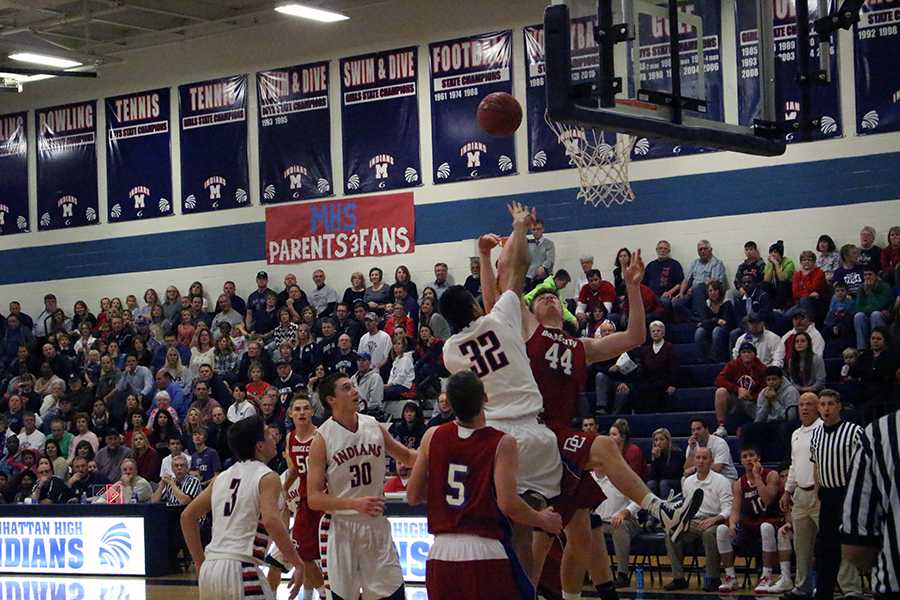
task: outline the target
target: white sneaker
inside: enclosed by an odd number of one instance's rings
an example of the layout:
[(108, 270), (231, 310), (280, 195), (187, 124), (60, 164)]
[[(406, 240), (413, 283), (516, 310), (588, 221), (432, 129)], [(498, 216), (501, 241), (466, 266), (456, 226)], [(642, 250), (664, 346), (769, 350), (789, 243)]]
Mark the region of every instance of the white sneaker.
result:
[(722, 579), (722, 582), (718, 588), (719, 593), (732, 592), (738, 589), (738, 586), (736, 576), (732, 576), (725, 574)]
[(758, 594), (771, 592), (774, 582), (771, 576), (761, 576), (755, 589), (754, 588), (754, 593)]
[(696, 515), (702, 504), (703, 498), (703, 488), (697, 488), (688, 500), (680, 496), (660, 503), (659, 514), (654, 516), (658, 518), (674, 543), (680, 536), (687, 528), (691, 519)]
[(714, 433), (717, 436), (723, 438), (727, 437), (728, 433), (727, 430), (724, 425), (720, 424)]
[(786, 576), (782, 575), (776, 582), (769, 586), (767, 591), (770, 593), (785, 593), (793, 590), (794, 584), (790, 576)]

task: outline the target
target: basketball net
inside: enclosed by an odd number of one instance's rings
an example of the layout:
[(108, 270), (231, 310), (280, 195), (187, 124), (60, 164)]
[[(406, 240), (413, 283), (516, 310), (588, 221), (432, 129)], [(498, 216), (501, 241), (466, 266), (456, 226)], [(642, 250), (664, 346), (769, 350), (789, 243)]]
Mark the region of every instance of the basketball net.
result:
[(587, 128), (551, 120), (545, 113), (545, 120), (547, 124), (556, 135), (558, 140), (564, 147), (571, 164), (575, 165), (579, 173), (579, 190), (577, 197), (596, 207), (602, 205), (608, 208), (614, 204), (622, 204), (633, 201), (635, 195), (630, 186), (629, 171), (632, 150), (636, 141), (634, 136), (621, 132), (605, 132), (599, 129)]

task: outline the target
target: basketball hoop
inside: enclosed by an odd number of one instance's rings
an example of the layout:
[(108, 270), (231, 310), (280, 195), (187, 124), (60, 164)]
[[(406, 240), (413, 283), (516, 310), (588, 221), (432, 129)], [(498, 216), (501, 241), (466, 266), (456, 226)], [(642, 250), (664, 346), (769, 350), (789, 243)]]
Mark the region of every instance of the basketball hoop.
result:
[[(545, 121), (565, 148), (571, 164), (575, 165), (579, 173), (579, 190), (577, 197), (596, 207), (602, 205), (608, 208), (615, 204), (622, 204), (633, 201), (635, 196), (630, 186), (629, 169), (631, 153), (638, 138), (625, 132), (603, 131), (598, 129), (554, 121), (545, 112)], [(617, 103), (643, 108), (656, 109), (655, 105), (635, 100), (617, 100)]]

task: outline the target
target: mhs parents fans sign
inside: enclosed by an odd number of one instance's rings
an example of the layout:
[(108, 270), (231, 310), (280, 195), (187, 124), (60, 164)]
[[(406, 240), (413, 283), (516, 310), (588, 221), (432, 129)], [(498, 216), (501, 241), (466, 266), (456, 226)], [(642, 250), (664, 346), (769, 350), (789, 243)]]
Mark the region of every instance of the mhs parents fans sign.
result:
[(412, 253), (415, 245), (415, 213), (412, 193), (399, 193), (366, 197), (362, 196), (338, 201), (327, 201), (266, 208), (266, 254), (268, 264), (291, 264), (311, 261), (334, 260)]

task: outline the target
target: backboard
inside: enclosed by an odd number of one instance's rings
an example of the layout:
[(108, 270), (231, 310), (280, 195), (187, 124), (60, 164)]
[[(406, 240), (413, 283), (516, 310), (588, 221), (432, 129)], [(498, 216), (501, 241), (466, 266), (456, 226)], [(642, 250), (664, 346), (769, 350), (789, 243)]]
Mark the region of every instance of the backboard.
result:
[[(785, 131), (793, 125), (785, 123), (783, 104), (778, 98), (775, 70), (774, 12), (780, 0), (555, 0), (546, 10), (544, 24), (548, 120), (579, 126), (627, 133), (636, 137), (667, 141), (674, 145), (713, 148), (766, 156), (781, 155), (785, 150)], [(736, 97), (738, 73), (758, 80), (759, 96), (758, 108), (750, 123), (740, 124), (737, 113), (726, 110), (726, 96)], [(756, 48), (739, 60), (735, 22), (737, 1), (756, 10), (756, 22), (770, 25), (758, 28)], [(805, 113), (798, 116), (799, 127), (810, 128), (809, 102)], [(827, 0), (811, 0), (823, 4), (819, 14), (827, 14)], [(597, 67), (588, 73), (583, 67), (590, 62)], [(815, 65), (801, 64), (811, 74)], [(645, 150), (638, 144), (635, 154)]]

